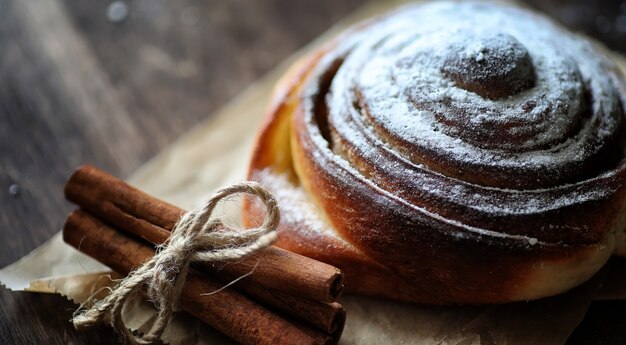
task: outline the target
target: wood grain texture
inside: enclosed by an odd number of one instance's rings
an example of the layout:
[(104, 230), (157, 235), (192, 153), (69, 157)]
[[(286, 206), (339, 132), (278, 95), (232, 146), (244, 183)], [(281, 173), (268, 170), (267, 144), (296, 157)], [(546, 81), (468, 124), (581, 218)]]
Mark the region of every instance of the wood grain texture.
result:
[[(0, 265), (6, 265), (27, 253), (59, 230), (71, 206), (63, 200), (62, 185), (74, 168), (83, 163), (92, 163), (118, 176), (126, 176), (191, 127), (289, 55), (366, 0), (257, 0), (253, 1), (233, 0), (193, 1), (136, 0), (128, 1), (130, 16), (118, 24), (106, 19), (107, 1), (85, 0), (0, 0), (0, 242)], [(59, 296), (12, 293), (0, 287), (0, 344), (117, 344), (118, 340), (109, 329), (101, 328), (81, 333), (74, 331), (68, 321), (75, 306)], [(585, 321), (570, 340), (570, 344), (619, 344), (626, 336), (622, 326), (626, 316), (626, 303), (595, 303)]]
[[(112, 24), (106, 17), (107, 2), (91, 0), (0, 0), (0, 238), (3, 243), (0, 252), (0, 265), (6, 265), (27, 253), (59, 230), (71, 207), (63, 199), (62, 184), (80, 163), (91, 162), (118, 176), (126, 176), (195, 124), (296, 50), (321, 33), (364, 1), (352, 0), (335, 4), (331, 1), (210, 1), (136, 1), (130, 2), (130, 16), (122, 23)], [(81, 333), (74, 331), (68, 321), (75, 307), (61, 297), (9, 292), (0, 288), (0, 344), (116, 344), (118, 339), (106, 328)], [(195, 13), (198, 22), (180, 19), (184, 13)], [(17, 196), (7, 192), (13, 183), (20, 187)]]

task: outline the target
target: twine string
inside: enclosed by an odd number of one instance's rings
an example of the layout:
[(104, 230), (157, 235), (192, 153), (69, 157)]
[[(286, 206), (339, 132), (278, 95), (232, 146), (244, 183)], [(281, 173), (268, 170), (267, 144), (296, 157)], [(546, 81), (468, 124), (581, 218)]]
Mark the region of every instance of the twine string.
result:
[[(110, 325), (133, 344), (153, 344), (159, 341), (174, 312), (178, 310), (181, 294), (192, 263), (199, 262), (221, 262), (239, 259), (270, 246), (276, 240), (276, 230), (280, 220), (279, 208), (275, 199), (266, 189), (256, 182), (247, 181), (221, 189), (202, 206), (184, 214), (174, 227), (167, 242), (157, 247), (156, 253), (153, 257), (131, 273), (118, 284), (108, 296), (96, 302), (87, 309), (79, 308), (72, 319), (75, 329), (83, 329), (104, 321), (108, 315)], [(221, 200), (236, 194), (250, 194), (260, 199), (267, 209), (263, 223), (258, 227), (245, 230), (227, 227), (218, 219), (212, 217), (214, 209)], [(148, 332), (142, 335), (136, 335), (126, 325), (122, 317), (122, 309), (131, 298), (143, 291), (158, 311)]]

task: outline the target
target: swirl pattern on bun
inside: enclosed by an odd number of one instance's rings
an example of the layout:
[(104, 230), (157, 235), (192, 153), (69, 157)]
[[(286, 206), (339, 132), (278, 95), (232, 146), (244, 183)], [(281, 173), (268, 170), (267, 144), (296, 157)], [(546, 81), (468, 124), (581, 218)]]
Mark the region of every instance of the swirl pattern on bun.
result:
[[(348, 291), (422, 303), (497, 303), (538, 298), (566, 291), (593, 276), (621, 244), (623, 235), (626, 171), (624, 132), (625, 81), (615, 65), (590, 42), (563, 29), (542, 16), (518, 7), (482, 2), (440, 2), (406, 7), (356, 26), (301, 61), (281, 80), (252, 160), (250, 176), (277, 192), (286, 219), (278, 245), (335, 264), (347, 273)], [(246, 216), (252, 223), (258, 210), (250, 203)]]

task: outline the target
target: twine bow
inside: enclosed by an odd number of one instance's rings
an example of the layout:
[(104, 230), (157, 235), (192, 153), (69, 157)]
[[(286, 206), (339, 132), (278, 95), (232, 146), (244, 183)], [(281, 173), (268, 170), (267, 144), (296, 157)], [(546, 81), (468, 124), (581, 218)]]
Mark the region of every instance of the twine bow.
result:
[[(117, 285), (107, 297), (98, 301), (87, 310), (79, 309), (72, 319), (75, 328), (81, 329), (103, 322), (108, 312), (111, 326), (133, 344), (152, 344), (159, 341), (173, 313), (178, 310), (180, 298), (191, 264), (195, 262), (219, 262), (239, 259), (271, 245), (276, 240), (276, 229), (280, 220), (278, 205), (274, 197), (260, 184), (253, 182), (244, 182), (221, 189), (202, 206), (184, 214), (174, 227), (167, 242), (157, 248), (155, 256), (132, 272)], [(267, 211), (263, 224), (257, 228), (242, 230), (225, 227), (219, 219), (212, 218), (212, 214), (219, 201), (227, 197), (241, 193), (249, 194), (257, 197), (265, 204)], [(141, 336), (134, 334), (125, 324), (121, 315), (123, 307), (132, 296), (144, 291), (158, 310), (156, 317), (149, 331)]]

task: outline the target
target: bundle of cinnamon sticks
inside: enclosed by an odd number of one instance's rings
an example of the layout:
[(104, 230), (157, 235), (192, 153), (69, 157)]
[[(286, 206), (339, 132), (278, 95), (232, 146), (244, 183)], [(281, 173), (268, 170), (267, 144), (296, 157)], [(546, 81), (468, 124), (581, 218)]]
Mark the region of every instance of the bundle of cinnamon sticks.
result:
[[(218, 265), (206, 264), (198, 265), (187, 281), (181, 299), (181, 308), (228, 336), (243, 344), (333, 344), (339, 341), (345, 322), (345, 310), (336, 301), (343, 291), (343, 274), (338, 268), (276, 247), (271, 247), (236, 262), (225, 262)], [(163, 243), (168, 239), (170, 231), (184, 212), (182, 209), (150, 196), (106, 173), (91, 166), (83, 166), (72, 175), (65, 186), (65, 198), (81, 207), (69, 215), (63, 230), (63, 237), (65, 241), (121, 274), (127, 274), (155, 254), (155, 245)], [(250, 272), (253, 273), (229, 287), (212, 294), (206, 294), (218, 290), (227, 283)]]

